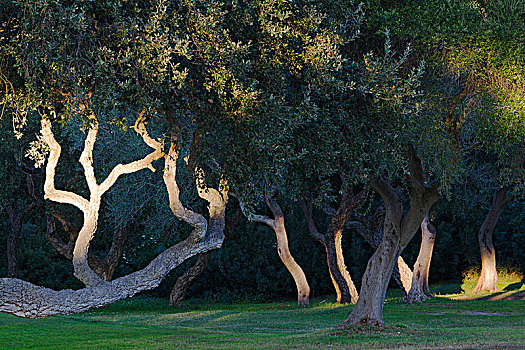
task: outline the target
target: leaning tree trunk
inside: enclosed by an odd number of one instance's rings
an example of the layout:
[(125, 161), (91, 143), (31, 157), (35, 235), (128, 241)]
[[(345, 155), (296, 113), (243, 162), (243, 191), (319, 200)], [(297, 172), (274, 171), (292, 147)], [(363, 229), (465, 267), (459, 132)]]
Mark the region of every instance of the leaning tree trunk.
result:
[(473, 291), (474, 293), (482, 291), (497, 291), (497, 280), (496, 257), (495, 251), (492, 240), (492, 236), (493, 232), (504, 206), (515, 197), (507, 197), (508, 187), (504, 186), (494, 194), (492, 205), (479, 231), (478, 238), (480, 248), (482, 264), (482, 269), (477, 283)]
[(191, 267), (182, 275), (178, 278), (172, 289), (169, 302), (170, 306), (180, 306), (188, 288), (195, 279), (197, 277), (205, 270), (208, 264), (209, 260), (209, 252), (198, 254), (196, 263)]
[[(197, 262), (187, 270), (184, 274), (179, 277), (174, 285), (170, 294), (170, 306), (180, 306), (185, 296), (186, 291), (195, 279), (201, 274), (202, 274), (208, 265), (210, 252), (206, 252), (198, 255)], [(240, 225), (243, 215), (242, 210), (238, 209), (233, 215), (229, 215), (226, 219), (225, 228), (224, 230), (225, 240), (231, 239), (235, 228)]]
[(409, 151), (410, 159), (409, 163), (410, 173), (406, 178), (410, 192), (410, 209), (403, 214), (402, 202), (391, 185), (381, 178), (376, 178), (370, 181), (370, 186), (380, 194), (384, 201), (386, 209), (382, 241), (378, 248), (369, 261), (363, 276), (359, 300), (349, 316), (340, 326), (364, 324), (375, 326), (384, 326), (383, 316), (383, 307), (388, 284), (395, 264), (400, 254), (416, 233), (423, 219), (431, 206), (440, 197), (437, 183), (430, 187), (425, 183), (421, 162), (411, 147)]
[(277, 188), (275, 187), (272, 189), (265, 188), (265, 200), (268, 207), (272, 212), (274, 220), (267, 216), (254, 214), (247, 212), (242, 202), (240, 204), (243, 211), (250, 221), (254, 221), (266, 224), (272, 228), (276, 234), (277, 250), (279, 257), (293, 278), (296, 285), (298, 300), (298, 306), (310, 306), (310, 288), (303, 270), (293, 257), (289, 249), (287, 234), (285, 224), (284, 215), (280, 207), (275, 198), (277, 194)]
[(323, 235), (317, 229), (313, 216), (313, 204), (310, 197), (307, 202), (301, 201), (302, 208), (308, 225), (309, 233), (324, 246), (327, 254), (327, 262), (330, 276), (336, 292), (337, 299), (337, 303), (350, 303), (355, 304), (358, 299), (358, 294), (355, 286), (346, 267), (342, 250), (342, 233), (353, 211), (361, 204), (365, 197), (367, 191), (363, 190), (354, 195), (354, 188), (347, 183), (346, 174), (340, 170), (342, 182), (342, 193), (338, 209), (331, 209), (331, 218), (327, 232)]
[(324, 243), (327, 255), (327, 261), (331, 278), (335, 289), (336, 289), (337, 303), (343, 303), (341, 304), (349, 303), (356, 304), (358, 297), (358, 293), (354, 284), (347, 270), (344, 260), (342, 249), (342, 230), (338, 230), (335, 232), (328, 232), (325, 236)]
[[(98, 125), (92, 115), (90, 128), (80, 160), (82, 164), (91, 195), (88, 200), (72, 192), (55, 189), (54, 177), (61, 150), (52, 133), (50, 120), (42, 118), (42, 134), (50, 149), (44, 187), (46, 198), (62, 203), (72, 204), (84, 212), (84, 225), (80, 231), (73, 250), (73, 261), (75, 272), (88, 287), (76, 291), (70, 290), (55, 291), (16, 279), (8, 278), (0, 278), (0, 312), (6, 312), (25, 317), (42, 317), (57, 314), (66, 314), (84, 311), (90, 308), (104, 306), (123, 298), (131, 296), (138, 292), (157, 287), (168, 273), (185, 260), (197, 254), (221, 247), (224, 237), (224, 220), (228, 187), (223, 180), (220, 185), (221, 191), (206, 187), (204, 183), (202, 170), (197, 169), (197, 191), (199, 196), (208, 202), (209, 219), (184, 207), (179, 198), (180, 191), (176, 181), (177, 146), (172, 142), (168, 155), (163, 154), (161, 143), (148, 137), (142, 113), (135, 125), (135, 130), (154, 151), (142, 159), (126, 164), (118, 164), (100, 185), (97, 184), (92, 163), (92, 151), (98, 129)], [(155, 258), (146, 268), (109, 282), (102, 279), (87, 264), (87, 253), (93, 231), (96, 227), (101, 196), (115, 183), (119, 176), (146, 168), (154, 169), (151, 165), (152, 161), (165, 157), (165, 168), (163, 177), (168, 194), (170, 209), (177, 218), (193, 226), (193, 232), (183, 241), (169, 248)]]
[(428, 283), (429, 270), (432, 256), (436, 233), (436, 229), (429, 221), (428, 212), (421, 225), (422, 236), (422, 240), (418, 257), (414, 266), (412, 285), (407, 297), (408, 303), (421, 302), (432, 297)]

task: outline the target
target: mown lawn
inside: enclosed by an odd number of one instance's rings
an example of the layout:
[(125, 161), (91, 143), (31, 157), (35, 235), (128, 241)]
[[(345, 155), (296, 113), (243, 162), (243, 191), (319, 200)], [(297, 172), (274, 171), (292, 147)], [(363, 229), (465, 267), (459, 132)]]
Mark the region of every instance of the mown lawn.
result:
[(145, 298), (134, 298), (122, 301), (109, 307), (71, 316), (59, 316), (33, 320), (19, 318), (10, 315), (0, 314), (0, 349), (202, 349), (240, 348), (277, 349), (281, 348), (310, 349), (342, 348), (357, 349), (525, 349), (525, 302), (520, 300), (476, 301), (453, 300), (448, 297), (439, 296), (423, 304), (409, 305), (401, 302), (396, 297), (389, 300), (385, 306), (384, 314), (387, 327), (377, 330), (366, 328), (336, 330), (335, 325), (346, 318), (353, 306), (342, 306), (318, 301), (308, 308), (298, 309), (293, 302), (281, 303), (240, 303), (232, 304), (210, 303), (189, 304), (180, 308), (170, 308), (164, 300)]

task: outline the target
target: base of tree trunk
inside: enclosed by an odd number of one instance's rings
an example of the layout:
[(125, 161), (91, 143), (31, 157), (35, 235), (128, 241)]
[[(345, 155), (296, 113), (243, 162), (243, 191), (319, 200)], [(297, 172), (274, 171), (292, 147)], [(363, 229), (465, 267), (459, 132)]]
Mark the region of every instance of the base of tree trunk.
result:
[(418, 288), (412, 288), (406, 297), (406, 300), (410, 303), (423, 302), (428, 299), (432, 299), (433, 295), (427, 295), (422, 289)]

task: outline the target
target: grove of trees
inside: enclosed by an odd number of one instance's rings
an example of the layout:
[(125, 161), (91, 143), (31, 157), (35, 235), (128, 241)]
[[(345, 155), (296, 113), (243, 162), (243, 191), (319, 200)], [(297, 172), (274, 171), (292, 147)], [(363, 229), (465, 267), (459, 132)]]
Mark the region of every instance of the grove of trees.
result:
[(235, 297), (282, 298), (296, 295), (299, 306), (309, 306), (311, 296), (334, 294), (337, 302), (356, 304), (342, 325), (383, 326), (383, 307), (388, 285), (400, 288), (408, 302), (420, 302), (432, 297), (428, 282), (461, 280), (461, 272), (476, 265), (482, 271), (474, 291), (497, 291), (497, 266), (504, 263), (521, 269), (525, 263), (524, 207), (525, 175), (525, 2), (521, 0), (388, 1), (384, 0), (246, 0), (36, 1), (0, 0), (0, 211), (6, 218), (0, 225), (0, 286), (0, 311), (30, 318), (79, 312), (109, 304), (144, 291), (170, 297), (170, 304), (177, 305), (189, 294), (222, 300)]

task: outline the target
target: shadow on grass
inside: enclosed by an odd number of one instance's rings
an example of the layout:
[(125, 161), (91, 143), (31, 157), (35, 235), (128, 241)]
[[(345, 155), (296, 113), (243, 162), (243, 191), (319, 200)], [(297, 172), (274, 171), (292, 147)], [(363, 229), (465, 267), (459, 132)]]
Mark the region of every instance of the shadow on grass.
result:
[(513, 283), (508, 285), (508, 286), (503, 289), (504, 292), (515, 291), (516, 291), (520, 289), (524, 286), (525, 282), (525, 277), (519, 282)]

